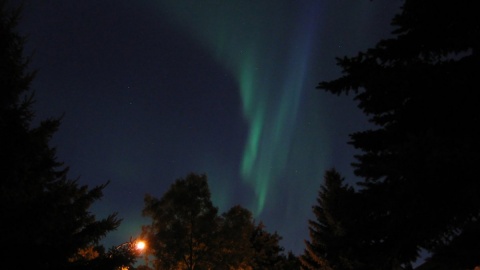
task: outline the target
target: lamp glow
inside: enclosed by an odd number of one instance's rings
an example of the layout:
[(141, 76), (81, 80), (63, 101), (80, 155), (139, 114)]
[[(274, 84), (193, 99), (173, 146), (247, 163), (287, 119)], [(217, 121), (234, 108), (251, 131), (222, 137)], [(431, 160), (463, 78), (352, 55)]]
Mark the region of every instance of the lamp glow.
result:
[(135, 245), (135, 248), (139, 251), (141, 251), (145, 249), (146, 245), (147, 244), (143, 241), (137, 241)]

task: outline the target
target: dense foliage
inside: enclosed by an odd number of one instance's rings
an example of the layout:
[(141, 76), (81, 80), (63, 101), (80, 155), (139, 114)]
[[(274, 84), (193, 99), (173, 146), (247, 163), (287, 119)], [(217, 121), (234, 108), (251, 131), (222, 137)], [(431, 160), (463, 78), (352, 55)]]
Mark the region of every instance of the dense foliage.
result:
[(279, 244), (281, 237), (276, 233), (267, 232), (263, 223), (255, 224), (251, 212), (239, 206), (235, 206), (221, 215), (217, 214), (217, 208), (212, 204), (206, 175), (200, 175), (191, 173), (186, 178), (176, 180), (169, 189), (161, 198), (157, 199), (150, 195), (145, 195), (145, 207), (143, 213), (152, 219), (151, 225), (144, 226), (143, 235), (148, 240), (151, 252), (155, 258), (153, 264), (155, 269), (280, 269), (299, 269), (298, 259), (292, 254), (283, 255), (283, 249)]
[[(359, 107), (369, 118), (376, 128), (356, 132), (351, 135), (351, 144), (361, 151), (354, 166), (356, 175), (361, 178), (359, 194), (370, 231), (364, 234), (360, 242), (367, 245), (377, 256), (367, 262), (372, 269), (391, 269), (397, 267), (409, 268), (412, 261), (418, 260), (420, 250), (424, 249), (433, 254), (432, 261), (441, 260), (445, 269), (465, 269), (480, 264), (479, 250), (480, 184), (476, 168), (480, 155), (480, 130), (476, 127), (480, 125), (479, 101), (476, 94), (480, 72), (479, 46), (480, 42), (480, 17), (476, 14), (473, 1), (462, 1), (458, 2), (425, 0), (421, 1), (406, 0), (399, 14), (395, 16), (392, 22), (396, 29), (393, 38), (380, 41), (377, 46), (355, 56), (338, 59), (338, 63), (345, 74), (338, 79), (319, 83), (318, 88), (337, 94), (353, 93)], [(360, 234), (352, 230), (351, 235)]]
[(360, 231), (362, 217), (357, 215), (359, 212), (357, 200), (360, 200), (353, 188), (348, 185), (344, 184), (344, 180), (334, 168), (326, 172), (324, 178), (324, 182), (321, 187), (317, 199), (317, 204), (312, 207), (313, 212), (315, 216), (315, 220), (309, 220), (310, 241), (305, 241), (306, 247), (304, 255), (300, 258), (304, 269), (316, 270), (347, 269), (362, 269), (363, 265), (359, 261), (360, 258), (364, 258), (367, 254), (362, 254), (362, 250), (359, 246), (359, 242), (352, 233), (354, 231)]
[[(55, 148), (49, 145), (50, 140), (60, 124), (60, 119), (49, 119), (42, 121), (37, 127), (31, 127), (34, 116), (32, 106), (35, 98), (29, 88), (36, 72), (28, 72), (29, 59), (23, 56), (23, 47), (25, 39), (16, 32), (16, 26), (22, 9), (11, 8), (6, 1), (0, 1), (0, 173), (0, 218), (2, 222), (2, 232), (0, 240), (7, 247), (2, 253), (4, 258), (13, 263), (17, 269), (67, 269), (72, 268), (81, 269), (85, 264), (80, 264), (81, 259), (73, 260), (81, 251), (96, 245), (110, 231), (115, 229), (121, 221), (113, 214), (104, 219), (98, 220), (88, 210), (93, 203), (102, 197), (102, 191), (107, 184), (90, 189), (67, 177), (68, 167), (56, 160)], [(37, 259), (30, 259), (32, 255)]]

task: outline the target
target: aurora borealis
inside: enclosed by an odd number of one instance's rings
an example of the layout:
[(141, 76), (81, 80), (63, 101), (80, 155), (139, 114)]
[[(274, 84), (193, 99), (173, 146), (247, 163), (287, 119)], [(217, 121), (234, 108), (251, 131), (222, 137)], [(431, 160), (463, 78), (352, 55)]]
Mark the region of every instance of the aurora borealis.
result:
[(55, 141), (59, 158), (71, 167), (71, 177), (79, 177), (80, 182), (95, 185), (111, 180), (103, 199), (95, 209), (99, 216), (117, 211), (124, 220), (119, 230), (105, 240), (115, 244), (139, 233), (141, 225), (146, 222), (141, 216), (145, 192), (160, 197), (176, 179), (192, 171), (207, 174), (214, 204), (223, 212), (235, 204), (240, 204), (254, 212), (256, 221), (262, 221), (270, 231), (277, 231), (284, 239), (282, 243), (285, 249), (300, 253), (303, 249), (303, 239), (308, 238), (307, 221), (325, 170), (334, 166), (348, 178), (352, 178), (350, 164), (354, 150), (347, 144), (348, 134), (366, 125), (365, 118), (348, 98), (332, 96), (314, 89), (318, 81), (340, 75), (333, 58), (347, 54), (351, 55), (374, 44), (389, 32), (388, 23), (400, 3), (379, 3), (375, 1), (239, 1), (165, 1), (161, 0), (121, 1), (85, 1), (68, 3), (59, 0), (27, 1), (21, 29), (28, 36), (27, 51), (35, 51), (31, 65), (40, 71), (32, 86), (36, 92), (38, 116), (42, 118), (66, 114)]
[[(259, 215), (263, 211), (268, 197), (278, 196), (273, 190), (276, 185), (275, 181), (284, 174), (295, 134), (295, 128), (300, 103), (305, 89), (304, 83), (312, 48), (318, 17), (320, 2), (306, 5), (301, 4), (291, 5), (284, 3), (277, 6), (266, 1), (255, 6), (243, 1), (237, 1), (230, 4), (218, 4), (218, 1), (166, 1), (164, 8), (173, 11), (174, 15), (172, 19), (181, 25), (209, 50), (213, 57), (232, 74), (236, 80), (242, 105), (243, 116), (247, 122), (248, 128), (240, 169), (242, 180), (252, 187), (255, 193), (255, 200), (252, 211)], [(282, 42), (272, 49), (272, 44)], [(323, 145), (329, 145), (324, 140)], [(268, 15), (269, 21), (264, 20)]]

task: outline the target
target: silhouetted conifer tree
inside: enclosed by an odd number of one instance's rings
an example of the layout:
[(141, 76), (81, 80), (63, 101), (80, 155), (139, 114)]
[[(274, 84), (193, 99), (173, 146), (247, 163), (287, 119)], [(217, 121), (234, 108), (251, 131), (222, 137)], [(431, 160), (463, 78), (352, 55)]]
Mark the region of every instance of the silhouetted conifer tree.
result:
[(317, 199), (317, 204), (312, 207), (313, 212), (315, 216), (315, 220), (309, 220), (310, 240), (305, 241), (306, 247), (304, 255), (300, 257), (301, 262), (304, 269), (344, 270), (349, 269), (361, 269), (361, 264), (356, 257), (361, 252), (359, 249), (360, 242), (356, 234), (360, 233), (361, 225), (356, 215), (357, 199), (356, 194), (353, 188), (343, 183), (344, 179), (340, 175), (334, 168), (326, 172), (324, 178), (324, 182), (321, 187)]
[[(426, 0), (422, 1), (406, 0), (400, 12), (391, 22), (396, 29), (393, 38), (380, 41), (377, 46), (355, 56), (338, 59), (338, 63), (343, 69), (344, 75), (336, 80), (320, 83), (318, 88), (337, 94), (353, 92), (359, 106), (369, 117), (375, 128), (351, 134), (351, 145), (362, 151), (354, 165), (356, 175), (364, 179), (361, 183), (363, 195), (371, 207), (371, 228), (381, 228), (374, 241), (382, 252), (378, 259), (383, 262), (381, 269), (390, 269), (396, 265), (408, 267), (409, 263), (417, 259), (421, 248), (434, 253), (441, 250), (447, 253), (449, 244), (464, 243), (463, 249), (478, 249), (480, 241), (471, 242), (455, 241), (464, 233), (468, 233), (480, 217), (480, 184), (477, 167), (480, 160), (480, 123), (479, 100), (476, 93), (479, 87), (480, 63), (479, 53), (480, 39), (480, 18), (476, 11), (476, 1), (465, 1), (455, 2)], [(480, 257), (477, 255), (464, 261), (463, 267), (473, 269), (473, 265), (480, 263)], [(447, 256), (458, 256), (455, 252)]]
[(2, 0), (0, 4), (0, 161), (0, 217), (2, 221), (0, 241), (4, 246), (2, 256), (5, 260), (14, 264), (17, 269), (67, 269), (73, 266), (70, 259), (80, 250), (95, 244), (110, 231), (116, 228), (120, 223), (115, 214), (99, 221), (88, 210), (92, 203), (102, 197), (103, 185), (90, 189), (86, 186), (79, 186), (77, 182), (67, 178), (68, 168), (56, 160), (55, 149), (49, 146), (49, 141), (60, 125), (60, 119), (48, 119), (43, 121), (36, 127), (30, 127), (34, 116), (32, 105), (34, 101), (33, 94), (29, 88), (35, 72), (28, 72), (29, 59), (23, 56), (23, 45), (26, 40), (15, 31), (21, 11), (21, 8), (11, 8), (7, 2)]

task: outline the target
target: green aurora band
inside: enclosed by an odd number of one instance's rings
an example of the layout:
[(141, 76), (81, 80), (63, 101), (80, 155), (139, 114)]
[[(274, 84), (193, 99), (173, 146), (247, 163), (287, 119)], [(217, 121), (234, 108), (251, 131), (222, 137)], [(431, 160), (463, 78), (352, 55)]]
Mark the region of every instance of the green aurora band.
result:
[[(284, 177), (287, 164), (290, 160), (309, 151), (295, 133), (299, 109), (303, 97), (304, 87), (311, 91), (315, 84), (304, 86), (315, 33), (317, 24), (318, 2), (308, 1), (302, 4), (286, 1), (259, 1), (254, 3), (249, 1), (192, 1), (158, 1), (162, 13), (190, 34), (208, 50), (218, 62), (226, 68), (237, 80), (242, 106), (243, 114), (249, 128), (240, 169), (241, 178), (254, 189), (256, 200), (252, 208), (256, 216), (260, 215), (267, 205), (267, 198), (272, 198), (275, 194), (273, 187), (278, 179)], [(314, 191), (318, 188), (318, 178), (312, 180), (315, 184)], [(323, 168), (317, 168), (320, 175)], [(312, 147), (311, 151), (319, 150)]]

